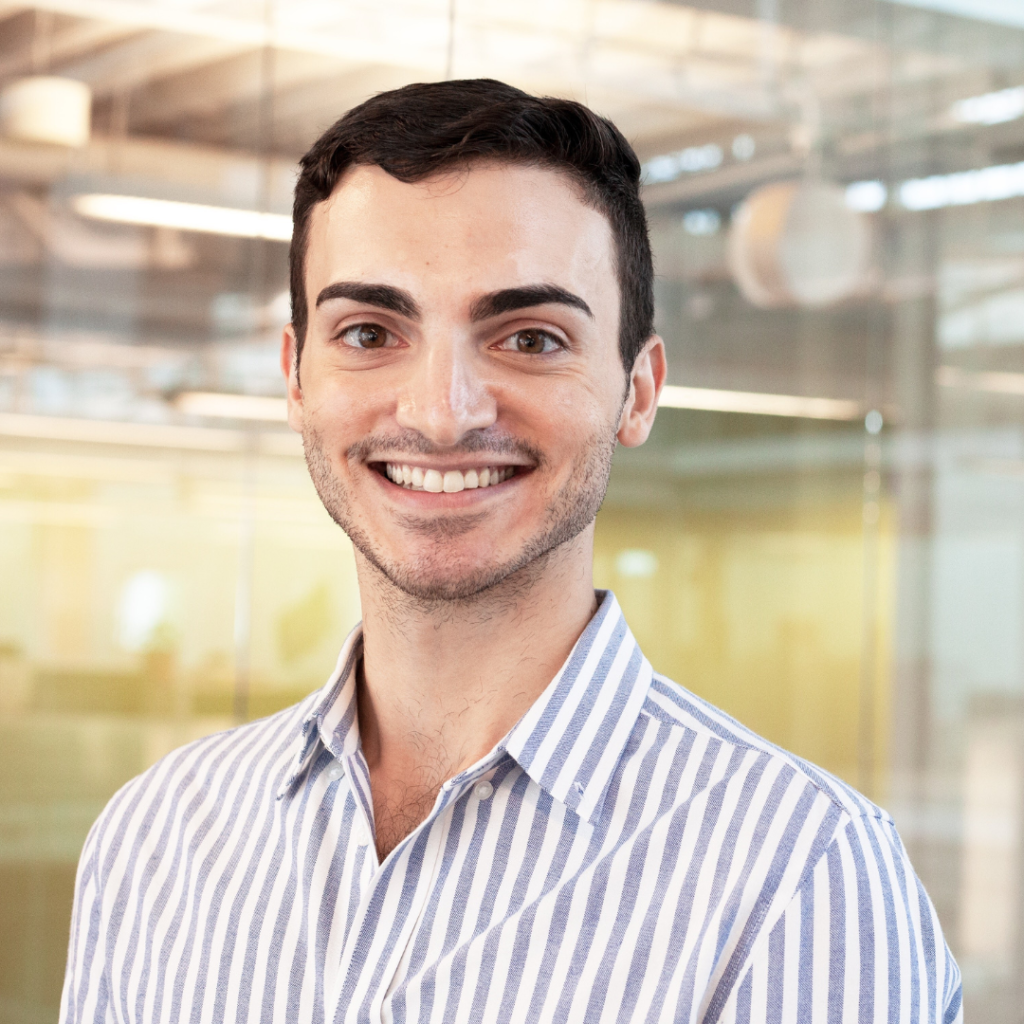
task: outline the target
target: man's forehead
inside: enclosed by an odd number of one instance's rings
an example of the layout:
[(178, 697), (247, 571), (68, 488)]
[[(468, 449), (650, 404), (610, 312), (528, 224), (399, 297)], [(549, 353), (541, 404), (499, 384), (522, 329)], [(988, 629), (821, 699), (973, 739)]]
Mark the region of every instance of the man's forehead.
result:
[(469, 276), (484, 291), (553, 277), (581, 286), (605, 287), (608, 273), (614, 274), (613, 237), (606, 216), (584, 201), (579, 187), (561, 172), (538, 166), (488, 162), (451, 170), (416, 183), (401, 182), (377, 166), (358, 166), (346, 172), (331, 197), (313, 210), (307, 254), (308, 286), (313, 291), (340, 274), (346, 279), (381, 279), (381, 275)]
[(327, 203), (337, 200), (344, 194), (348, 202), (374, 205), (382, 198), (393, 198), (401, 194), (421, 201), (442, 200), (457, 197), (463, 193), (484, 189), (498, 198), (503, 194), (508, 195), (522, 186), (534, 191), (540, 188), (548, 188), (563, 195), (567, 192), (574, 201), (584, 206), (589, 205), (584, 189), (566, 170), (534, 162), (484, 158), (440, 168), (436, 173), (410, 181), (401, 180), (377, 164), (354, 164), (339, 177)]

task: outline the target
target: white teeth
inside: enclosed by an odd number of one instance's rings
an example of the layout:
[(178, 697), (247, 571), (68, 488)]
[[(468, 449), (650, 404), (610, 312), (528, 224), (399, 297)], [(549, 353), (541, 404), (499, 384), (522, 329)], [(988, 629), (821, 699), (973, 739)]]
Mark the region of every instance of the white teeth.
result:
[(456, 493), (465, 489), (474, 489), (497, 485), (513, 475), (515, 467), (485, 467), (479, 470), (471, 469), (464, 472), (457, 470), (442, 471), (400, 464), (386, 463), (385, 470), (387, 477), (396, 484), (409, 489), (424, 490), (433, 493)]

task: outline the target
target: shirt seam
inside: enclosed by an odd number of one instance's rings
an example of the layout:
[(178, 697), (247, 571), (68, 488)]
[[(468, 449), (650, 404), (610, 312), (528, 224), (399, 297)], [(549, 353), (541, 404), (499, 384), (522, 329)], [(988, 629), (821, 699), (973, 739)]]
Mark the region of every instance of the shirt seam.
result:
[(856, 817), (871, 818), (894, 825), (891, 815), (883, 809), (872, 804), (870, 809), (861, 807), (854, 811), (825, 787), (809, 772), (800, 759), (768, 741), (762, 746), (739, 739), (727, 739), (700, 724), (683, 722), (664, 714), (660, 706), (656, 705), (657, 711), (652, 710), (645, 705), (641, 710), (640, 715), (667, 725), (672, 728), (707, 735), (734, 749), (778, 758), (793, 769), (803, 780), (828, 801), (838, 811), (852, 820)]

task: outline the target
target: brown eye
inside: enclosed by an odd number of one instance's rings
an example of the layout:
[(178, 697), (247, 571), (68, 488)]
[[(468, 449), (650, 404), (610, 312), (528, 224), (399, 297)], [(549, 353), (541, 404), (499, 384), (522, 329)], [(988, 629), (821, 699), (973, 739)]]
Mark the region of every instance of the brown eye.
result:
[(346, 329), (340, 336), (344, 343), (353, 347), (368, 349), (382, 348), (386, 345), (388, 338), (388, 331), (376, 324), (358, 324)]
[(539, 354), (553, 351), (560, 346), (556, 339), (545, 331), (530, 329), (516, 332), (510, 339), (515, 350), (527, 354)]

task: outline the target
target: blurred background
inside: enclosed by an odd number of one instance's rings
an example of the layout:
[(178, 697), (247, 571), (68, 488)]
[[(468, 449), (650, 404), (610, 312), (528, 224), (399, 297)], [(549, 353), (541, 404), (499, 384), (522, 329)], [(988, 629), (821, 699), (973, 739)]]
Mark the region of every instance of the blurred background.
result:
[(657, 264), (658, 326), (670, 349), (670, 382), (650, 444), (618, 455), (597, 534), (597, 580), (614, 589), (655, 668), (860, 788), (892, 812), (963, 969), (968, 1018), (996, 1024), (1024, 1021), (1024, 2), (1016, 0), (371, 0), (0, 0), (0, 1024), (54, 1021), (62, 981), (76, 858), (90, 824), (114, 790), (177, 744), (293, 703), (324, 681), (360, 609), (349, 544), (319, 505), (285, 416), (276, 352), (288, 309), (285, 287), (290, 195), (298, 156), (343, 111), (376, 92), (414, 81), (483, 76), (586, 102), (619, 125), (642, 157)]

